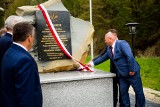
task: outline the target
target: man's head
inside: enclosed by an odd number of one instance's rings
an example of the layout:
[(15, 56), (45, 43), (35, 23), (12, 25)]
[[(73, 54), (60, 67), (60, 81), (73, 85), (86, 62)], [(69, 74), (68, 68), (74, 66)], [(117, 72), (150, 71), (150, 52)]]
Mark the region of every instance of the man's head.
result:
[(23, 17), (19, 16), (12, 15), (8, 17), (5, 21), (5, 29), (6, 27), (7, 31), (12, 32), (14, 25), (20, 22), (25, 22), (26, 21)]
[(115, 29), (111, 29), (107, 31), (109, 32), (107, 34), (106, 32), (105, 39), (105, 43), (109, 46), (113, 46), (111, 45), (115, 42), (114, 41), (118, 39), (117, 36), (117, 31)]
[(14, 26), (13, 31), (13, 41), (19, 43), (25, 47), (26, 47), (28, 51), (32, 48), (34, 41), (34, 27), (30, 24), (27, 22), (22, 22), (18, 23)]

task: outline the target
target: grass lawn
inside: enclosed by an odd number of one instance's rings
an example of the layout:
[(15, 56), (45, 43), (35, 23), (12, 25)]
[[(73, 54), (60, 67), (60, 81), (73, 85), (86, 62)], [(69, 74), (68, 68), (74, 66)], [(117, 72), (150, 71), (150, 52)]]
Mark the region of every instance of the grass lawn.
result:
[[(160, 57), (142, 57), (140, 58), (136, 58), (136, 59), (140, 65), (141, 67), (141, 76), (143, 84), (143, 87), (146, 87), (160, 91)], [(109, 61), (105, 61), (105, 62), (94, 67), (94, 68), (106, 71), (107, 72), (111, 71), (110, 70), (110, 61), (108, 60)], [(90, 62), (90, 57), (91, 56), (87, 57), (86, 62), (86, 64), (89, 60)]]

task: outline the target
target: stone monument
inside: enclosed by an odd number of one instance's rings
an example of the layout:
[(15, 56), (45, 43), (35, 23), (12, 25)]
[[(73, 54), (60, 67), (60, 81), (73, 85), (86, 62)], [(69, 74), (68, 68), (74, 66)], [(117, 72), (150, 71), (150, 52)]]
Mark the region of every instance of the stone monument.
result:
[[(33, 24), (35, 25), (36, 29), (36, 41), (34, 46), (31, 52), (30, 52), (34, 58), (35, 58), (39, 68), (39, 72), (56, 72), (61, 71), (76, 70), (79, 66), (76, 62), (71, 59), (70, 59), (64, 55), (64, 54), (57, 45), (54, 40), (49, 30), (46, 25), (45, 21), (41, 12), (38, 8), (37, 6), (21, 6), (23, 7), (18, 7), (16, 11), (17, 15), (21, 15)], [(70, 53), (74, 58), (82, 63), (84, 63), (85, 60), (87, 55), (90, 43), (93, 37), (94, 29), (93, 25), (91, 23), (78, 18), (76, 18), (70, 15), (69, 11), (65, 8), (61, 1), (62, 0), (49, 0), (48, 2), (42, 3), (47, 10), (53, 23), (55, 28), (63, 43)]]
[[(113, 107), (113, 78), (116, 75), (112, 73), (107, 73), (100, 70), (93, 70), (96, 72), (80, 72), (75, 70), (80, 66), (76, 62), (70, 59), (63, 54), (55, 42), (45, 22), (41, 12), (37, 6), (21, 6), (23, 7), (18, 7), (16, 13), (22, 16), (32, 23), (35, 27), (36, 34), (35, 41), (33, 48), (30, 53), (35, 59), (37, 63), (39, 68), (39, 72), (50, 72), (48, 73), (40, 73), (40, 79), (42, 88), (43, 96), (43, 107)], [(71, 16), (66, 8), (62, 4), (61, 0), (49, 0), (43, 4), (47, 10), (57, 32), (63, 43), (72, 56), (77, 60), (83, 63), (87, 55), (89, 45), (93, 37), (94, 29), (93, 25), (91, 23), (75, 17)], [(64, 72), (57, 72), (62, 71)]]

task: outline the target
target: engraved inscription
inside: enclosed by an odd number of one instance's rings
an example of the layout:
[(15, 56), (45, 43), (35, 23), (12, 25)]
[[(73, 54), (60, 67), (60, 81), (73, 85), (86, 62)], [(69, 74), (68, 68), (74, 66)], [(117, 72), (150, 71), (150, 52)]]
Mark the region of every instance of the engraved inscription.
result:
[[(67, 57), (61, 50), (54, 39), (54, 38), (46, 24), (41, 12), (39, 11), (37, 11), (36, 14), (36, 21), (37, 19), (36, 30), (38, 43), (38, 58), (41, 60), (51, 60), (62, 59), (66, 59)], [(70, 17), (68, 12), (64, 11), (48, 11), (49, 15), (56, 30), (62, 42), (68, 51), (71, 53), (71, 42), (70, 25)]]

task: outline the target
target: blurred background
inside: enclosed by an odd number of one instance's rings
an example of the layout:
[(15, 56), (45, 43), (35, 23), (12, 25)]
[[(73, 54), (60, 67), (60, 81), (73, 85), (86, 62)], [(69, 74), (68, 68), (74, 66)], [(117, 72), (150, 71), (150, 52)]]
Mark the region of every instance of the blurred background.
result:
[[(117, 29), (118, 33), (118, 37), (119, 39), (123, 39), (127, 41), (131, 44), (131, 36), (129, 33), (128, 27), (124, 25), (127, 23), (134, 22), (140, 23), (137, 27), (137, 32), (135, 36), (134, 34), (135, 54), (137, 57), (146, 56), (154, 56), (159, 57), (160, 55), (160, 4), (160, 0), (92, 0), (92, 21), (95, 29), (94, 38), (94, 57), (100, 53), (103, 49), (105, 45), (104, 40), (104, 36), (108, 29), (113, 28)], [(10, 15), (16, 14), (15, 13), (15, 11), (17, 7), (27, 5), (36, 5), (40, 3), (47, 1), (48, 0), (0, 0), (0, 27), (1, 29), (4, 25), (4, 20)], [(62, 1), (65, 6), (69, 11), (72, 16), (77, 17), (83, 19), (87, 21), (91, 21), (90, 20), (89, 0), (62, 0)]]

